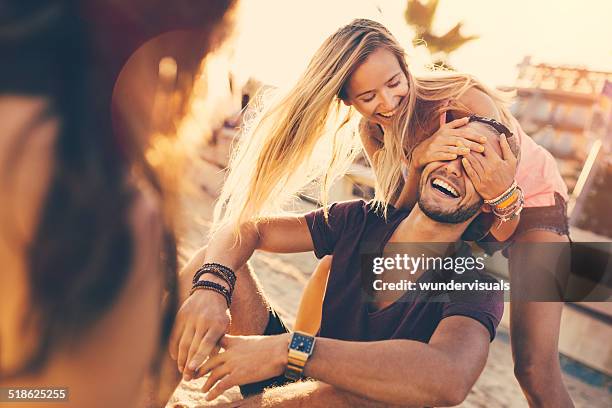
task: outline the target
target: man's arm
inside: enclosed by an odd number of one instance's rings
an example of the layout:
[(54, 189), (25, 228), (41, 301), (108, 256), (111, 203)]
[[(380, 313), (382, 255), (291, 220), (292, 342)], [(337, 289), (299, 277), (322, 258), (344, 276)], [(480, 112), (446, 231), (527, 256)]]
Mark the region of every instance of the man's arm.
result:
[[(191, 274), (204, 263), (219, 263), (235, 270), (237, 282), (242, 281), (241, 276), (245, 271), (242, 267), (257, 249), (275, 252), (299, 252), (312, 250), (314, 245), (304, 216), (268, 218), (264, 221), (244, 223), (237, 231), (231, 224), (215, 232), (207, 247), (200, 249), (180, 274), (180, 285), (182, 305), (178, 313), (169, 344), (170, 356), (177, 361), (177, 365), (185, 380), (192, 380), (196, 368), (209, 356), (218, 340), (228, 331), (231, 319), (229, 306), (222, 295), (213, 291), (201, 290), (187, 296), (191, 283)], [(210, 274), (205, 274), (200, 278), (221, 285), (229, 289), (228, 283), (220, 277)]]
[(231, 225), (226, 226), (213, 235), (207, 247), (205, 258), (205, 262), (217, 262), (236, 270), (246, 263), (256, 249), (269, 252), (288, 253), (313, 251), (314, 247), (312, 239), (305, 217), (301, 216), (273, 217), (264, 220), (244, 223), (239, 227), (240, 239), (235, 228)]
[[(303, 215), (288, 217), (275, 217), (259, 223), (252, 222), (243, 224), (240, 228), (242, 239), (238, 242), (236, 236), (236, 230), (230, 227), (222, 228), (213, 236), (207, 246), (200, 248), (180, 271), (179, 276), (179, 299), (180, 303), (184, 302), (192, 284), (192, 276), (201, 265), (207, 262), (216, 262), (221, 263), (237, 271), (252, 255), (256, 249), (272, 252), (299, 252), (308, 251), (313, 249), (312, 239)], [(224, 282), (212, 275), (208, 275), (207, 279), (222, 283)]]
[(351, 408), (355, 407), (370, 408), (402, 408), (415, 407), (415, 405), (396, 405), (374, 401), (346, 391), (341, 390), (330, 385), (319, 381), (305, 381), (291, 384), (280, 387), (266, 389), (263, 393), (246, 399), (241, 401), (236, 405), (228, 404), (228, 406), (238, 406), (244, 408), (252, 408), (256, 407), (263, 408), (283, 407), (290, 408), (327, 408), (331, 406), (338, 408)]
[(407, 340), (393, 340), (374, 342), (346, 342), (322, 338), (318, 339), (314, 351), (305, 368), (305, 375), (373, 400), (392, 404), (426, 406), (451, 405), (458, 405), (464, 400), (484, 367), (488, 353), (490, 337), (488, 330), (482, 324), (471, 318), (460, 316), (452, 316), (442, 320), (428, 344)]
[[(464, 400), (484, 367), (488, 353), (490, 335), (484, 325), (471, 318), (463, 316), (451, 316), (442, 320), (428, 344), (410, 340), (389, 340), (374, 342), (355, 342), (324, 338), (318, 338), (314, 350), (305, 367), (304, 375), (313, 378), (356, 396), (386, 404), (394, 404), (406, 406), (440, 406), (458, 405)], [(202, 376), (210, 372), (210, 376), (203, 389), (210, 401), (232, 386), (247, 383), (282, 374), (287, 364), (287, 346), (289, 339), (286, 334), (273, 336), (245, 337), (226, 336), (222, 345), (225, 351), (209, 359), (200, 369)], [(311, 401), (323, 398), (320, 394), (305, 390), (287, 396), (286, 402), (281, 395), (277, 396), (278, 404), (284, 406), (287, 401), (312, 406)], [(328, 389), (325, 394), (329, 398), (341, 398)], [(260, 377), (264, 372), (267, 377)]]

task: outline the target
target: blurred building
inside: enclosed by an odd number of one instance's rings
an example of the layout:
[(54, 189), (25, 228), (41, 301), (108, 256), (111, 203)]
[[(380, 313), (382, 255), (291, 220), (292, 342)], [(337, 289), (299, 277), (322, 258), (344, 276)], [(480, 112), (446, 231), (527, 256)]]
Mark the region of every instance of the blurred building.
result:
[(532, 63), (530, 58), (526, 57), (519, 66), (519, 72), (516, 87), (517, 98), (512, 108), (513, 113), (528, 134), (538, 143), (550, 151), (557, 160), (560, 171), (567, 185), (571, 195), (570, 209), (572, 225), (580, 229), (592, 232), (608, 239), (612, 238), (612, 218), (607, 210), (607, 205), (612, 202), (612, 196), (606, 187), (612, 187), (610, 159), (610, 136), (612, 132), (611, 107), (610, 98), (612, 98), (612, 72), (592, 71), (582, 68)]
[[(591, 243), (612, 242), (612, 72), (592, 71), (585, 68), (532, 63), (529, 56), (518, 65), (519, 71), (516, 85), (510, 89), (516, 90), (516, 99), (511, 109), (525, 131), (539, 144), (547, 149), (555, 158), (570, 193), (569, 211), (571, 240), (602, 249), (602, 245)], [(568, 303), (564, 311), (559, 348), (562, 353), (577, 361), (608, 375), (612, 374), (612, 346), (609, 341), (612, 334), (612, 302), (578, 302)], [(594, 288), (609, 294), (612, 287), (612, 269), (608, 266), (599, 271)], [(611, 256), (608, 243), (608, 252), (602, 254), (608, 264)]]

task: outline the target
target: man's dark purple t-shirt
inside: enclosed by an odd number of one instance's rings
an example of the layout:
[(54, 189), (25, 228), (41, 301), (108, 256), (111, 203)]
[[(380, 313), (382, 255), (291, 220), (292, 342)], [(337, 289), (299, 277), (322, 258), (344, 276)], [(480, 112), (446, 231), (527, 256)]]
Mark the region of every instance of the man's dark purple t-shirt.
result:
[[(489, 332), (492, 341), (494, 336), (503, 312), (503, 292), (481, 292), (467, 300), (451, 296), (447, 301), (428, 301), (427, 293), (418, 300), (397, 301), (388, 307), (372, 312), (365, 300), (361, 272), (361, 261), (365, 248), (377, 248), (380, 254), (395, 230), (409, 212), (389, 207), (386, 222), (382, 215), (374, 210), (371, 203), (359, 200), (331, 204), (327, 223), (322, 208), (305, 215), (313, 240), (315, 254), (319, 259), (326, 255), (334, 255), (323, 305), (320, 336), (344, 340), (361, 341), (372, 341), (392, 339), (409, 339), (427, 343), (441, 320), (447, 317), (458, 315), (470, 317), (483, 324)], [(435, 281), (445, 281), (450, 277), (434, 271), (427, 271), (420, 279)], [(491, 277), (485, 274), (478, 274), (479, 281), (496, 281)], [(464, 255), (467, 247), (463, 246)]]

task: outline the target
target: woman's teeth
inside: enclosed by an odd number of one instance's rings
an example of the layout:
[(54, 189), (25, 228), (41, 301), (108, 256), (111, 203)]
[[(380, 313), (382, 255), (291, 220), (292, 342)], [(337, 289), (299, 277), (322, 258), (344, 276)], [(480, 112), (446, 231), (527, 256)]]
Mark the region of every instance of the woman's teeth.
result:
[(393, 110), (388, 112), (382, 113), (382, 112), (377, 114), (381, 116), (388, 119), (392, 117), (396, 113), (397, 109), (395, 109)]

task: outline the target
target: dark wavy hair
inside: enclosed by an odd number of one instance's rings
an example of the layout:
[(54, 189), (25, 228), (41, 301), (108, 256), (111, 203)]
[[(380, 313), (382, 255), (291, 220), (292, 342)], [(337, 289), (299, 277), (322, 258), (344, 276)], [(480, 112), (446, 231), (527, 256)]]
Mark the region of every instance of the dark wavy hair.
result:
[[(23, 324), (35, 324), (40, 341), (35, 353), (15, 375), (40, 369), (56, 346), (76, 340), (112, 306), (125, 283), (131, 269), (135, 238), (128, 219), (130, 209), (137, 193), (127, 180), (129, 171), (137, 167), (159, 193), (164, 193), (159, 181), (127, 134), (114, 135), (111, 117), (111, 100), (114, 83), (119, 70), (132, 52), (157, 30), (162, 32), (181, 22), (181, 16), (194, 1), (178, 1), (172, 6), (180, 11), (173, 13), (165, 10), (161, 1), (123, 1), (2, 1), (0, 5), (0, 53), (4, 62), (0, 65), (0, 94), (44, 96), (49, 102), (49, 109), (40, 115), (51, 115), (60, 119), (60, 127), (54, 148), (52, 174), (33, 239), (26, 254), (32, 320)], [(107, 33), (95, 32), (104, 27), (105, 21), (90, 21), (87, 16), (106, 16), (95, 11), (106, 10), (109, 17), (118, 16), (111, 7), (136, 7), (144, 4), (160, 7), (141, 11), (152, 21), (152, 26), (122, 26), (132, 36), (113, 48), (102, 41)], [(167, 225), (164, 229), (164, 250), (160, 257), (165, 269), (166, 297), (160, 346), (166, 344), (177, 306), (176, 285), (177, 255), (175, 237)], [(203, 23), (221, 21), (233, 1), (209, 2), (210, 10), (199, 10), (208, 14)], [(108, 30), (109, 41), (119, 28)], [(198, 16), (192, 9), (189, 19), (196, 21)], [(28, 136), (24, 135), (19, 144), (23, 148)], [(195, 61), (202, 58), (201, 54), (191, 56)]]

